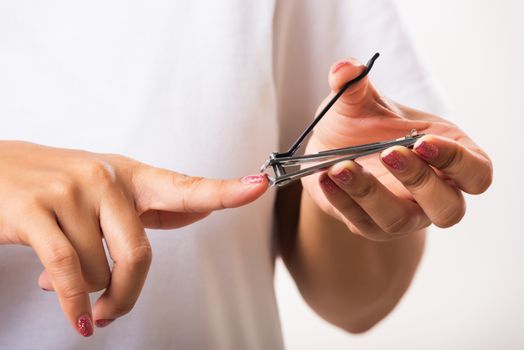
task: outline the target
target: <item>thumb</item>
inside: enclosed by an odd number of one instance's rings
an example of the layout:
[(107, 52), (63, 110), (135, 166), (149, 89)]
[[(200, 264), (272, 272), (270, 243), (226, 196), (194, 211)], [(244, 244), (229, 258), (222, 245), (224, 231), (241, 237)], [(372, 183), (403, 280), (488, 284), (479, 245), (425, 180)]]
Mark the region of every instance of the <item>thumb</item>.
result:
[(174, 212), (204, 213), (221, 209), (238, 207), (254, 201), (265, 192), (269, 184), (265, 174), (247, 176), (241, 179), (211, 179), (189, 176), (163, 169), (144, 165), (137, 168), (134, 178), (134, 190), (137, 209), (140, 214), (148, 210), (160, 210)]
[[(378, 93), (369, 80), (368, 75), (364, 78), (348, 88), (340, 98), (334, 107), (337, 112), (342, 115), (356, 117), (366, 114), (376, 109)], [(329, 83), (333, 94), (337, 93), (348, 81), (354, 79), (364, 71), (366, 67), (354, 58), (348, 58), (332, 65), (329, 75)]]

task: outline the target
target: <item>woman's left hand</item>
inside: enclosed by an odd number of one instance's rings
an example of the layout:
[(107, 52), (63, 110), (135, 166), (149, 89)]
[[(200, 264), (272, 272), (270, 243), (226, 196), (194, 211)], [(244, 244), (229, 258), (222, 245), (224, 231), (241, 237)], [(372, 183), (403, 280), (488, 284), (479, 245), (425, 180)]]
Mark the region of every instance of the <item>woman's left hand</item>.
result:
[[(458, 127), (442, 118), (400, 105), (381, 96), (366, 77), (354, 86), (350, 87), (317, 126), (307, 146), (306, 153), (313, 153), (323, 150), (398, 138), (404, 136), (414, 129), (427, 135), (418, 140), (412, 150), (404, 147), (396, 146), (385, 151), (379, 156), (375, 155), (336, 164), (325, 172), (304, 178), (302, 182), (306, 191), (323, 211), (346, 224), (352, 232), (373, 240), (387, 240), (422, 229), (433, 223), (440, 227), (448, 227), (460, 222), (465, 212), (465, 203), (463, 193), (480, 194), (490, 186), (492, 179), (492, 165), (488, 156)], [(359, 74), (365, 67), (351, 59), (334, 65), (329, 76), (332, 91), (320, 108), (347, 82)]]

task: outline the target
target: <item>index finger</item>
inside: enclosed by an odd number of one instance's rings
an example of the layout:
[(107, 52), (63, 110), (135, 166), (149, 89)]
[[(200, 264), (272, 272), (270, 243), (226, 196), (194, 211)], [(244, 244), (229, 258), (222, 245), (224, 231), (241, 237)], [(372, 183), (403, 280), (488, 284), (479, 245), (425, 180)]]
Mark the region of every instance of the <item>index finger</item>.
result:
[(142, 165), (134, 176), (134, 189), (136, 206), (140, 213), (150, 209), (183, 212), (195, 212), (202, 213), (227, 208), (232, 208), (244, 205), (260, 197), (267, 190), (269, 183), (265, 174), (247, 176), (241, 179), (209, 179), (201, 177), (193, 177), (163, 169)]

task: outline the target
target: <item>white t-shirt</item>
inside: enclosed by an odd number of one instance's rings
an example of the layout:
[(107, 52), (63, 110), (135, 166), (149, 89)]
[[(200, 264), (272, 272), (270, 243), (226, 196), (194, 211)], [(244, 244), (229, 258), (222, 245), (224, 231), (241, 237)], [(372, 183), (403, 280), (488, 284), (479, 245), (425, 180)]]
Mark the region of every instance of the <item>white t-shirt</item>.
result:
[[(236, 177), (255, 172), (270, 152), (287, 148), (312, 117), (319, 102), (328, 93), (327, 70), (334, 61), (351, 55), (365, 62), (376, 50), (382, 54), (370, 77), (385, 94), (409, 105), (441, 114), (440, 103), (403, 30), (394, 6), (388, 0), (304, 1), (247, 1), (243, 0), (197, 1), (152, 0), (148, 1), (57, 1), (6, 0), (0, 3), (0, 139), (18, 139), (54, 146), (124, 154), (140, 161), (194, 175), (213, 177)], [(86, 339), (77, 335), (63, 316), (54, 294), (41, 291), (36, 282), (42, 266), (29, 247), (0, 246), (0, 349), (281, 349), (283, 345), (273, 285), (274, 260), (278, 252), (272, 232), (273, 189), (262, 198), (247, 207), (217, 212), (199, 223), (178, 230), (148, 232), (155, 256), (145, 287), (133, 311)]]

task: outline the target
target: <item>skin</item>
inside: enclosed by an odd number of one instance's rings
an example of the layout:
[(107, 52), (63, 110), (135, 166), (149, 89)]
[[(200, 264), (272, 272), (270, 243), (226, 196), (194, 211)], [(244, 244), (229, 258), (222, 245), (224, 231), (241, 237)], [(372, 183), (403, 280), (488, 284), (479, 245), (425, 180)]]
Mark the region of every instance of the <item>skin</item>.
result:
[[(0, 141), (0, 192), (5, 200), (0, 200), (0, 244), (18, 244), (32, 247), (45, 268), (38, 281), (42, 289), (55, 291), (65, 315), (82, 336), (90, 336), (93, 331), (93, 319), (101, 327), (130, 311), (138, 298), (151, 263), (152, 253), (144, 228), (168, 229), (184, 226), (204, 218), (215, 210), (240, 206), (251, 202), (264, 193), (268, 186), (266, 177), (262, 176), (228, 180), (213, 180), (188, 176), (167, 170), (153, 167), (122, 156), (53, 148), (16, 141)], [(87, 293), (106, 289), (92, 307)], [(111, 270), (102, 244), (104, 238), (114, 264)]]
[[(336, 164), (325, 172), (304, 178), (301, 183), (279, 190), (276, 209), (278, 232), (282, 256), (306, 302), (321, 316), (330, 322), (350, 332), (357, 333), (366, 331), (387, 315), (398, 302), (409, 286), (424, 250), (425, 230), (432, 223), (440, 227), (449, 227), (459, 222), (465, 213), (465, 203), (463, 193), (480, 194), (490, 186), (492, 179), (492, 165), (488, 156), (457, 126), (439, 117), (409, 108), (388, 100), (375, 89), (366, 77), (347, 91), (318, 125), (307, 145), (306, 153), (402, 137), (414, 129), (427, 135), (418, 140), (413, 150), (397, 146), (386, 150), (382, 154)], [(354, 58), (334, 64), (328, 77), (332, 91), (319, 109), (348, 81), (355, 77), (364, 69)]]
[[(304, 298), (318, 314), (330, 322), (351, 332), (362, 332), (370, 328), (391, 311), (410, 284), (423, 251), (426, 227), (432, 223), (443, 228), (458, 223), (466, 211), (462, 193), (480, 194), (491, 184), (492, 168), (489, 158), (457, 127), (444, 119), (399, 105), (382, 97), (366, 78), (348, 90), (316, 128), (307, 146), (307, 153), (351, 145), (401, 137), (412, 129), (431, 135), (418, 140), (413, 151), (402, 147), (387, 150), (381, 156), (340, 163), (323, 173), (304, 178), (302, 182), (279, 190), (276, 203), (277, 228), (282, 256)], [(139, 297), (153, 255), (143, 228), (169, 229), (184, 226), (204, 218), (215, 210), (237, 207), (253, 201), (266, 191), (269, 185), (265, 176), (228, 180), (213, 180), (189, 176), (150, 166), (122, 156), (53, 148), (16, 141), (0, 141), (0, 192), (5, 200), (0, 201), (0, 243), (32, 246), (45, 268), (38, 281), (43, 289), (55, 291), (64, 313), (74, 327), (84, 336), (92, 335), (93, 319), (101, 327), (129, 312)], [(326, 100), (364, 68), (351, 59), (335, 64), (329, 77), (332, 93)], [(106, 289), (92, 307), (87, 293)], [(104, 239), (114, 264), (111, 270), (103, 248)], [(401, 170), (389, 167), (387, 159), (392, 165), (404, 164)]]

